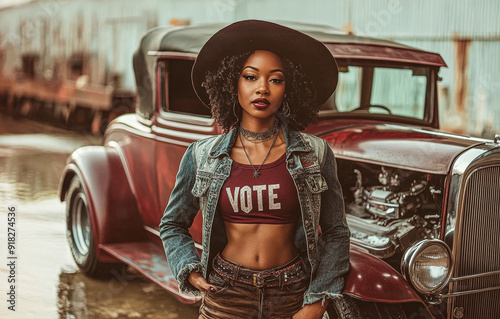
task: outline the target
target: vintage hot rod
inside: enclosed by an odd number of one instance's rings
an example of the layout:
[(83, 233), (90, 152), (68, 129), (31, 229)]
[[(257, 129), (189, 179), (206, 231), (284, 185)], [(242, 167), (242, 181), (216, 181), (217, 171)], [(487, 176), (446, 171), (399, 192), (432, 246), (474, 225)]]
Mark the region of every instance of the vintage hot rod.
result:
[[(324, 43), (336, 59), (339, 67), (339, 83), (333, 96), (321, 108), (319, 122), (306, 130), (327, 140), (336, 155), (339, 178), (343, 189), (347, 219), (351, 232), (351, 268), (341, 300), (337, 301), (328, 312), (328, 316), (344, 318), (468, 318), (495, 319), (500, 317), (500, 134), (491, 140), (452, 135), (439, 130), (437, 87), (439, 68), (446, 66), (439, 54), (427, 52), (388, 41), (345, 34), (329, 27), (280, 22), (317, 38)], [(122, 115), (109, 124), (105, 132), (103, 146), (81, 147), (70, 156), (60, 184), (60, 199), (67, 202), (67, 237), (75, 260), (82, 272), (92, 276), (104, 275), (115, 267), (129, 265), (174, 294), (183, 302), (196, 303), (198, 298), (179, 294), (176, 280), (170, 272), (159, 236), (158, 225), (173, 186), (181, 157), (191, 142), (221, 132), (207, 108), (199, 101), (191, 86), (190, 71), (199, 50), (210, 36), (225, 25), (219, 23), (184, 27), (158, 27), (145, 34), (134, 57), (138, 99), (136, 114)], [(190, 231), (199, 249), (203, 222), (198, 215)]]

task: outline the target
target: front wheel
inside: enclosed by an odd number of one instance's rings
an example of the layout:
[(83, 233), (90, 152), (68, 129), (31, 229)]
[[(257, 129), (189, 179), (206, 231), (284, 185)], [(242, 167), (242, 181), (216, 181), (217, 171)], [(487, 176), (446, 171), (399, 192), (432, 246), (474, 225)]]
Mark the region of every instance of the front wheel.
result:
[(79, 176), (74, 176), (65, 197), (66, 205), (66, 214), (67, 238), (73, 258), (81, 271), (86, 274), (93, 277), (99, 277), (109, 275), (113, 269), (124, 266), (119, 263), (103, 263), (97, 259), (96, 248), (94, 242), (94, 234), (88, 207), (87, 196), (83, 188)]
[(360, 300), (344, 295), (341, 299), (337, 299), (330, 303), (324, 316), (323, 319), (337, 319), (335, 318), (344, 319), (406, 319), (407, 317), (401, 305), (402, 304), (393, 304), (369, 302)]

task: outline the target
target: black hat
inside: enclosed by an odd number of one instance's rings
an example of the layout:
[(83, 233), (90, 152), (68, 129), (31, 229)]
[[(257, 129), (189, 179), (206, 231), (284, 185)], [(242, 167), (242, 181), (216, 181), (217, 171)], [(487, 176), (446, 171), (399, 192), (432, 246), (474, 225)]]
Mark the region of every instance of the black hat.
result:
[(320, 105), (324, 103), (334, 91), (337, 84), (338, 70), (335, 60), (330, 52), (323, 43), (299, 31), (271, 22), (256, 20), (244, 20), (232, 24), (220, 30), (211, 37), (201, 49), (193, 66), (192, 73), (192, 82), (194, 90), (200, 99), (206, 106), (210, 107), (209, 96), (201, 85), (205, 80), (206, 72), (216, 70), (224, 57), (231, 56), (250, 51), (261, 49), (271, 51), (282, 57), (287, 57), (295, 64), (301, 65), (307, 79), (312, 82), (317, 93), (315, 104)]

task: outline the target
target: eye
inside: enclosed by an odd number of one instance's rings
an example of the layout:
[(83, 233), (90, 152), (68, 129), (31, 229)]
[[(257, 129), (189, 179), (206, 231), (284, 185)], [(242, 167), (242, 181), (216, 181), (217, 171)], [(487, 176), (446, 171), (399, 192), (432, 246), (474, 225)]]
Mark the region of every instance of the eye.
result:
[(283, 83), (285, 81), (284, 79), (274, 78), (276, 79), (271, 79), (270, 82), (274, 83), (279, 84)]
[(252, 75), (242, 75), (243, 78), (249, 81), (253, 81), (256, 80), (256, 77)]

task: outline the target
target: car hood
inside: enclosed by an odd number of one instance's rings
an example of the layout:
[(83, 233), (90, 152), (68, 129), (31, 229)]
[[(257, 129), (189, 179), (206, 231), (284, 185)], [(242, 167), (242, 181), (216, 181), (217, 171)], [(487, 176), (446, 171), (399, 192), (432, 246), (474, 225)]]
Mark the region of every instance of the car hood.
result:
[(316, 134), (328, 141), (337, 158), (348, 159), (383, 165), (392, 166), (435, 174), (447, 174), (455, 157), (467, 148), (488, 141), (482, 139), (460, 136), (426, 128), (389, 124), (366, 124), (353, 126), (336, 128), (330, 131)]

